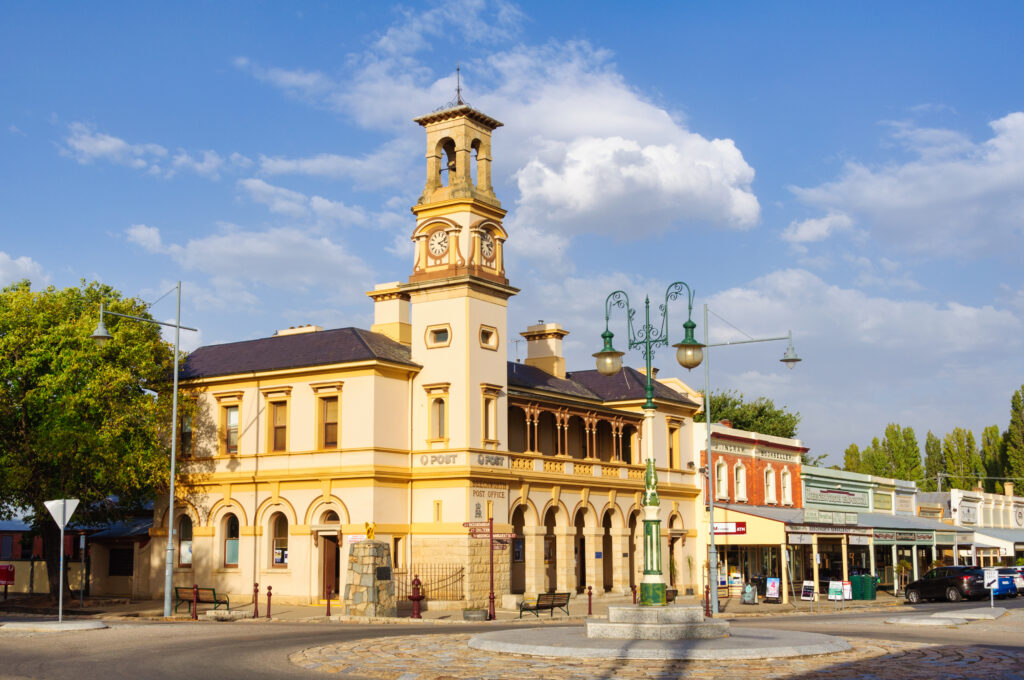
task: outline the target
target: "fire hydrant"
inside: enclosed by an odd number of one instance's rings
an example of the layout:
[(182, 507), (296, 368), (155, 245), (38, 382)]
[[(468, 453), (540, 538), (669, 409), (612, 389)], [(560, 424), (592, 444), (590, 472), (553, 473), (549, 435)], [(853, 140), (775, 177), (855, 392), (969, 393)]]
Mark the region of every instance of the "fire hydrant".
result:
[(416, 619), (421, 619), (420, 606), (420, 602), (424, 597), (421, 591), (421, 582), (418, 577), (418, 575), (414, 575), (414, 578), (411, 583), (412, 588), (411, 593), (408, 598), (412, 603), (412, 607), (411, 618)]

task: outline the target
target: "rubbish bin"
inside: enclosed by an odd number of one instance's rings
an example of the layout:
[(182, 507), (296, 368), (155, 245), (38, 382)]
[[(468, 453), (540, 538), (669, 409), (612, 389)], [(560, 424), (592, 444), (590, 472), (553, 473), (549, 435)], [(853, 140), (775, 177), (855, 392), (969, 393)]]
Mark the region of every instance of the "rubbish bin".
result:
[(861, 600), (866, 599), (864, 577), (860, 574), (851, 576), (850, 580), (851, 582), (851, 594), (853, 600)]
[(878, 577), (871, 575), (865, 577), (868, 581), (869, 590), (867, 599), (872, 600), (876, 600), (877, 589), (878, 583)]

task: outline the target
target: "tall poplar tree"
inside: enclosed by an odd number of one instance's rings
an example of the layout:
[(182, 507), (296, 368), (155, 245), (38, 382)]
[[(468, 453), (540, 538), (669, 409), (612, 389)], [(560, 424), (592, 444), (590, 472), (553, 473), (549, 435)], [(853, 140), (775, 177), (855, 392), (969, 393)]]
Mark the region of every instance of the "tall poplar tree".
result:
[[(997, 425), (990, 425), (984, 429), (982, 434), (981, 455), (986, 475), (993, 478), (1006, 476), (1005, 447), (1004, 440)], [(1001, 480), (987, 478), (984, 482), (985, 491), (997, 493), (1003, 493), (1003, 485)]]
[(883, 460), (886, 467), (885, 476), (908, 481), (919, 481), (922, 477), (920, 449), (914, 432), (911, 427), (904, 428), (897, 424), (891, 422), (886, 428), (885, 434), (881, 444), (881, 449), (884, 454)]
[(854, 443), (853, 443), (845, 449), (844, 456), (843, 468), (845, 471), (856, 472), (861, 472), (862, 463), (861, 458), (861, 453), (859, 447)]
[(1024, 384), (1020, 389), (1014, 392), (1011, 398), (1010, 420), (1008, 428), (1004, 436), (1006, 464), (1006, 476), (1015, 478), (1015, 483), (1022, 488), (1024, 479)]
[(947, 479), (952, 487), (962, 489), (971, 489), (984, 473), (984, 465), (977, 449), (975, 438), (972, 432), (963, 428), (958, 427), (944, 437), (942, 449), (946, 464)]
[(923, 491), (936, 491), (938, 488), (938, 474), (946, 472), (946, 464), (942, 449), (942, 444), (938, 437), (934, 435), (931, 431), (927, 432), (925, 444), (924, 469), (924, 478), (920, 486)]

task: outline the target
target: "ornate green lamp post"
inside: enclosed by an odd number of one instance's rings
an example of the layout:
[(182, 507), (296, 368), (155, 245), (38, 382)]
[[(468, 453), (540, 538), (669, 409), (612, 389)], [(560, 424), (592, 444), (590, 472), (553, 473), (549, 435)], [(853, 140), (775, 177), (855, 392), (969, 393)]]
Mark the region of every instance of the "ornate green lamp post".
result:
[(688, 319), (683, 325), (685, 338), (675, 345), (677, 361), (686, 369), (696, 368), (703, 360), (703, 345), (694, 339), (695, 324), (692, 320), (693, 292), (685, 282), (675, 282), (666, 289), (664, 304), (659, 305), (662, 321), (657, 329), (651, 324), (649, 297), (645, 297), (645, 312), (644, 323), (638, 330), (634, 328), (635, 310), (630, 307), (627, 294), (620, 290), (612, 292), (606, 299), (606, 329), (602, 334), (604, 345), (602, 350), (594, 355), (598, 372), (607, 376), (616, 375), (621, 369), (624, 352), (616, 351), (612, 344), (613, 334), (609, 329), (610, 314), (613, 306), (625, 309), (627, 317), (628, 349), (642, 349), (646, 363), (646, 377), (643, 434), (643, 441), (646, 469), (643, 501), (644, 549), (644, 566), (640, 592), (640, 605), (645, 606), (666, 606), (666, 586), (661, 570), (661, 539), (659, 512), (660, 501), (657, 492), (657, 478), (654, 458), (653, 429), (656, 406), (653, 399), (652, 362), (655, 347), (668, 345), (668, 303), (680, 297), (685, 289), (688, 302)]

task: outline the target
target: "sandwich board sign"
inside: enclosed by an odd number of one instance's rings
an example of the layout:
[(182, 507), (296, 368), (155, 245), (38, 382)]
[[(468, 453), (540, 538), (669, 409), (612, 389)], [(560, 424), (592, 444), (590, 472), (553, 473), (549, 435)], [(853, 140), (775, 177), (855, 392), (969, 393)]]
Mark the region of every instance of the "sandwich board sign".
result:
[(63, 592), (64, 560), (64, 530), (67, 522), (79, 504), (79, 499), (57, 499), (44, 502), (45, 506), (60, 528), (59, 569), (59, 596), (58, 623), (62, 622)]

